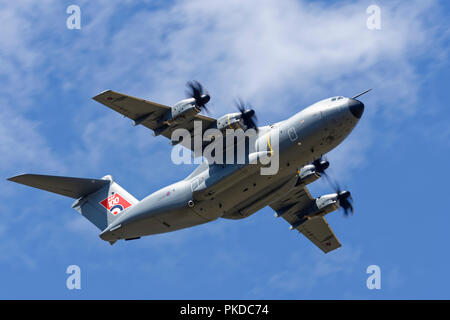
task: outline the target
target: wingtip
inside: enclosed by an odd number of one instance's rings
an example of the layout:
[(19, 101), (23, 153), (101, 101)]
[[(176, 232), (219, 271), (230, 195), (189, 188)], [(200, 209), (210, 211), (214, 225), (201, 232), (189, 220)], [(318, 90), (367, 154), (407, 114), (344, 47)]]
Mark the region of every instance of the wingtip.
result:
[(19, 175), (13, 176), (6, 179), (7, 180), (12, 182), (16, 182), (17, 183), (20, 178), (24, 176), (26, 176), (29, 174), (21, 174)]
[(108, 90), (105, 90), (97, 94), (97, 95), (91, 98), (94, 100), (98, 100), (98, 98), (104, 94), (113, 91), (110, 89), (106, 89)]

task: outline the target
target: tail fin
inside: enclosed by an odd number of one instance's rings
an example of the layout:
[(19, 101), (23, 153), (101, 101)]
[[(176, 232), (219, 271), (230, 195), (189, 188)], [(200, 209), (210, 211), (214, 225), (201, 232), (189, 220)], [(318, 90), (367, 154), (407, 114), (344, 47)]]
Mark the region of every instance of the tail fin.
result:
[(135, 204), (139, 201), (114, 181), (112, 177), (108, 175), (100, 179), (90, 179), (42, 175), (26, 174), (10, 178), (8, 180), (18, 183), (77, 199), (71, 206), (80, 213), (101, 230), (103, 230), (116, 219), (120, 216), (123, 211)]
[(84, 196), (78, 199), (73, 203), (72, 207), (84, 216), (102, 231), (110, 224), (121, 215), (123, 211), (139, 202), (136, 198), (129, 193), (113, 180), (111, 176), (108, 175), (102, 178), (102, 180), (110, 181), (107, 185), (95, 192)]

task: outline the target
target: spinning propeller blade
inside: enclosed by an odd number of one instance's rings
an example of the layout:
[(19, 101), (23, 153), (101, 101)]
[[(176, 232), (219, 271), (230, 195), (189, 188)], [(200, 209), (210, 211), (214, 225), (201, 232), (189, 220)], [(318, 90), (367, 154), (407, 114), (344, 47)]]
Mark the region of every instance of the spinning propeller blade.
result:
[(258, 128), (256, 122), (257, 118), (255, 112), (250, 104), (245, 104), (241, 99), (237, 99), (235, 103), (235, 104), (237, 108), (241, 114), (241, 118), (243, 121), (247, 129), (251, 128), (256, 130), (258, 132)]
[(207, 112), (209, 112), (206, 106), (210, 99), (210, 95), (207, 91), (205, 92), (203, 91), (203, 87), (199, 82), (194, 80), (193, 82), (189, 81), (186, 86), (188, 87), (188, 91), (186, 91), (186, 93), (187, 97), (196, 99), (195, 100), (195, 105), (201, 109), (203, 109)]
[(337, 199), (339, 202), (339, 206), (344, 210), (344, 214), (347, 218), (351, 212), (352, 216), (354, 212), (353, 201), (350, 191), (342, 190), (342, 189), (337, 181), (333, 181), (330, 177), (325, 171), (329, 166), (329, 161), (325, 158), (321, 157), (313, 161), (313, 165), (316, 167), (316, 171), (325, 177), (330, 185), (333, 189), (337, 195)]

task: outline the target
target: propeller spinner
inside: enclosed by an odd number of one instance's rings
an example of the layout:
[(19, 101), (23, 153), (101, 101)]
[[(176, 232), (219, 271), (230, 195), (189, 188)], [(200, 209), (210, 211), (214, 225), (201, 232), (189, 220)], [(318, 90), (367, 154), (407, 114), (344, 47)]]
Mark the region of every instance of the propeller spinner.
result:
[(250, 128), (256, 130), (258, 133), (258, 128), (256, 122), (257, 119), (255, 111), (253, 110), (251, 105), (249, 104), (245, 104), (241, 99), (237, 99), (235, 103), (237, 108), (241, 114), (241, 119), (248, 130)]
[(344, 211), (344, 215), (347, 216), (349, 215), (349, 211), (353, 216), (354, 210), (352, 203), (353, 202), (350, 191), (342, 191), (338, 190), (336, 192), (337, 194), (337, 198), (339, 202), (340, 206)]
[(186, 95), (191, 98), (194, 98), (196, 106), (208, 112), (206, 105), (209, 101), (210, 100), (210, 96), (208, 92), (204, 92), (203, 87), (199, 82), (194, 80), (193, 82), (189, 81), (186, 86), (188, 87), (188, 91), (186, 91)]
[(318, 159), (314, 160), (312, 164), (315, 166), (317, 172), (324, 176), (327, 180), (330, 185), (335, 191), (337, 195), (337, 199), (339, 202), (340, 208), (344, 209), (344, 215), (348, 217), (350, 213), (353, 214), (354, 210), (352, 202), (353, 202), (350, 191), (342, 190), (338, 182), (332, 180), (329, 176), (325, 171), (329, 166), (329, 161), (325, 158), (321, 157)]

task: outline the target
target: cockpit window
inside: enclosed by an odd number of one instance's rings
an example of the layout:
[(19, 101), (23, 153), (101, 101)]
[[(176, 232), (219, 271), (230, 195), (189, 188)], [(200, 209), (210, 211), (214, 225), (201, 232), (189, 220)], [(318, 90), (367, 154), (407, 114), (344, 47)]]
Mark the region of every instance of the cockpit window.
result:
[(337, 98), (339, 99), (337, 100), (343, 99), (343, 97), (341, 96)]
[(330, 100), (333, 101), (338, 100), (336, 99), (338, 98), (334, 97)]

